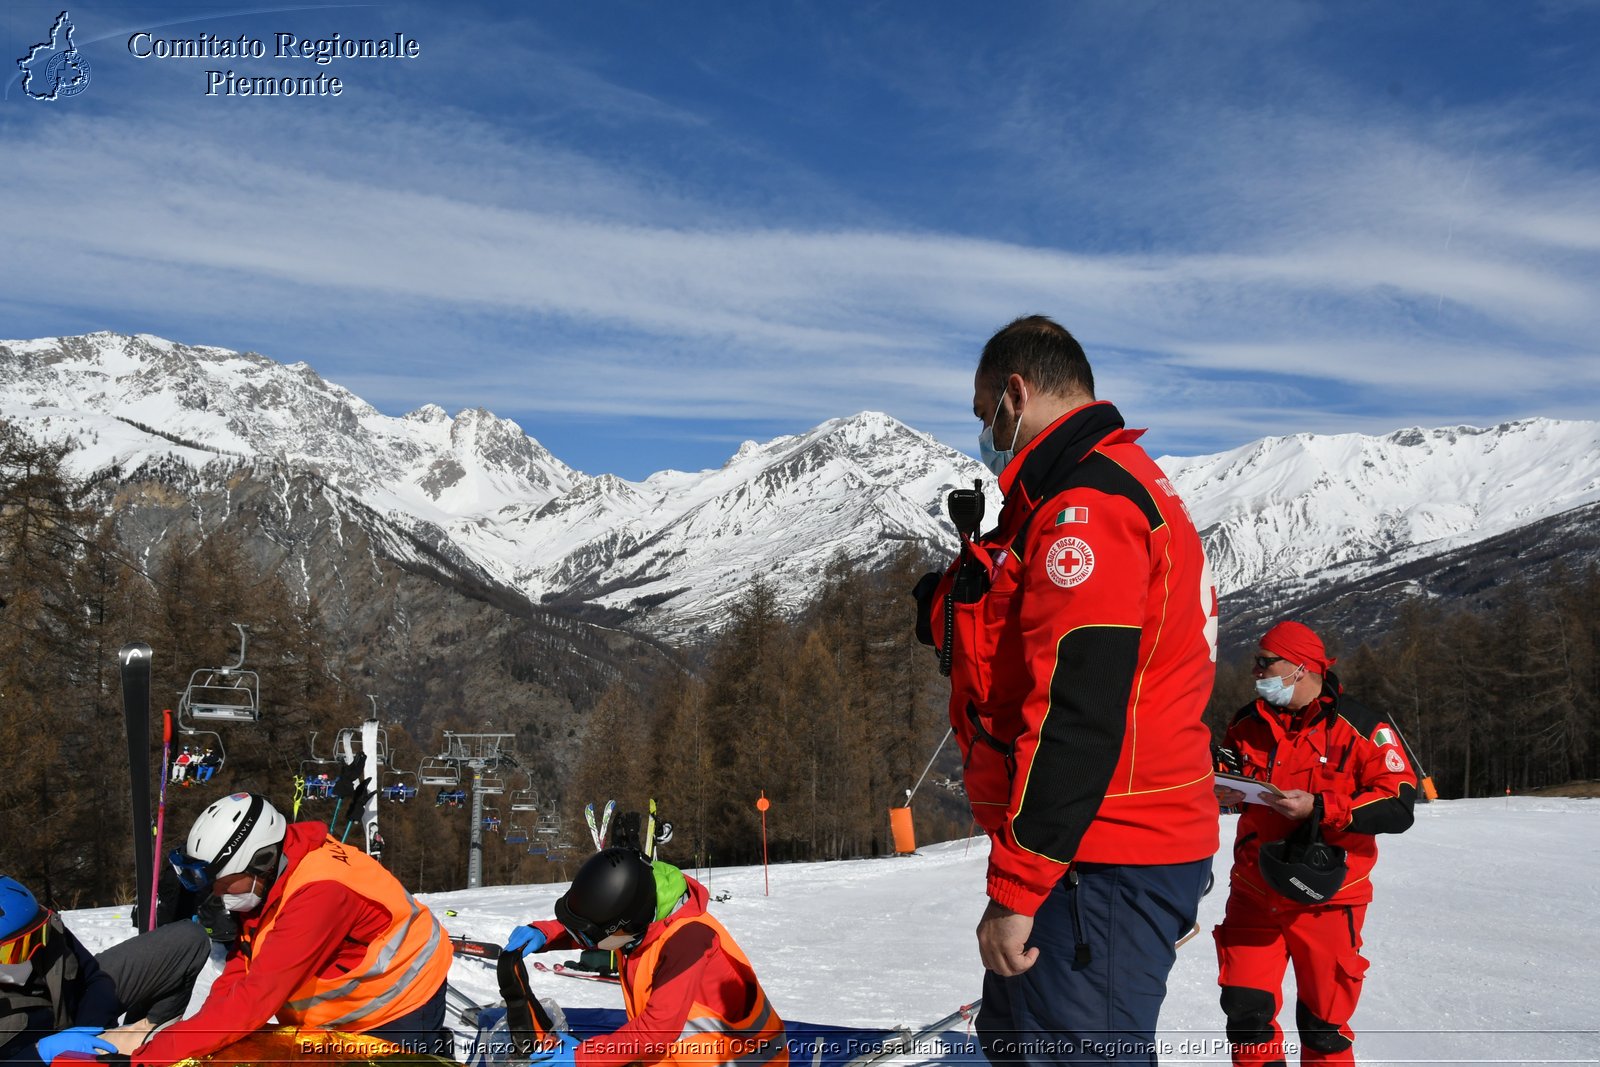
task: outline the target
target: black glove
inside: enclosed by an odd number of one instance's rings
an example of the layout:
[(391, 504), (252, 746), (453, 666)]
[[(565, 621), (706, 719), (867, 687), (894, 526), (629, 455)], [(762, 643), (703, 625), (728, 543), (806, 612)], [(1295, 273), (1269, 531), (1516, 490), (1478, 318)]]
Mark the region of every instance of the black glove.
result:
[(220, 898), (210, 894), (197, 908), (195, 918), (213, 941), (229, 943), (237, 939), (239, 932), (237, 920), (224, 906)]

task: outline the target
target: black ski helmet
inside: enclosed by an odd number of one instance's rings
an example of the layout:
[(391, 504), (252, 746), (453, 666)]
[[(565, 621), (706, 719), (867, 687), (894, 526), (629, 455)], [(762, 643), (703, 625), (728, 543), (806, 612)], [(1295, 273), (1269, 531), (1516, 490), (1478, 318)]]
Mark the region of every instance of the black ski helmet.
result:
[(1348, 873), (1345, 850), (1322, 840), (1320, 825), (1323, 809), (1321, 798), (1317, 797), (1310, 816), (1285, 839), (1261, 845), (1258, 856), (1258, 865), (1268, 885), (1287, 898), (1303, 904), (1322, 904), (1332, 898), (1342, 886)]
[(555, 902), (556, 919), (583, 945), (593, 947), (607, 937), (620, 932), (634, 935), (634, 943), (642, 936), (655, 916), (656, 900), (654, 873), (650, 863), (639, 850), (612, 846), (598, 852), (580, 867), (568, 891)]

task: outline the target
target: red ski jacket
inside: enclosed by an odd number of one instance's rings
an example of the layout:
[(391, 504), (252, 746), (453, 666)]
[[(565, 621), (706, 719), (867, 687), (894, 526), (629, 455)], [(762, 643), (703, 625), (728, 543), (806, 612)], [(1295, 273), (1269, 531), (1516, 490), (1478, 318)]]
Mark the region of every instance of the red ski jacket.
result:
[(1212, 790), (1208, 731), (1201, 720), (1215, 673), (1216, 593), (1199, 538), (1175, 490), (1110, 403), (1098, 402), (1070, 411), (1021, 450), (999, 479), (1006, 500), (996, 529), (968, 543), (932, 591), (924, 581), (919, 633), (950, 657), (950, 719), (962, 748), (965, 788), (976, 820), (992, 837), (987, 893), (995, 902), (1028, 915), (1036, 911), (1071, 861), (1145, 865), (1189, 862), (1213, 856), (1218, 844), (1217, 810)]
[(1280, 908), (1362, 904), (1372, 900), (1370, 874), (1378, 856), (1376, 834), (1403, 832), (1411, 826), (1418, 779), (1395, 728), (1379, 714), (1342, 694), (1336, 675), (1326, 674), (1322, 695), (1297, 713), (1257, 700), (1237, 712), (1226, 733), (1224, 745), (1237, 754), (1244, 774), (1287, 790), (1298, 789), (1322, 796), (1324, 841), (1347, 851), (1348, 875), (1339, 892), (1322, 905), (1298, 904), (1267, 887), (1257, 865), (1261, 844), (1285, 839), (1298, 824), (1262, 804), (1245, 804), (1237, 826), (1231, 882)]
[[(156, 1067), (212, 1052), (264, 1026), (309, 980), (319, 977), (330, 980), (367, 966), (373, 945), (383, 943), (397, 949), (395, 912), (381, 903), (387, 894), (374, 891), (377, 887), (319, 878), (293, 894), (293, 907), (278, 911), (293, 873), (309, 854), (328, 843), (327, 826), (319, 821), (290, 823), (283, 846), (288, 865), (259, 908), (241, 922), (241, 936), (229, 950), (227, 961), (201, 1008), (193, 1015), (166, 1027), (131, 1056), (132, 1067)], [(429, 932), (429, 971), (416, 981), (423, 1000), (441, 987), (451, 959), (446, 933), (425, 905), (415, 903), (414, 925)], [(272, 934), (253, 952), (254, 939), (269, 922)], [(351, 1025), (348, 1029), (363, 1030), (392, 1020), (381, 1016), (369, 1025)], [(393, 878), (374, 863), (370, 877)], [(403, 896), (397, 882), (391, 888)]]

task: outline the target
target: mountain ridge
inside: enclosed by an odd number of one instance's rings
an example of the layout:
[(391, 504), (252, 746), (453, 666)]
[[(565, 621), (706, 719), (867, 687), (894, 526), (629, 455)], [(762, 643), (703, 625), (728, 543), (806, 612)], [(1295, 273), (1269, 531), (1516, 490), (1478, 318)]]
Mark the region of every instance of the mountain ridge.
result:
[[(723, 465), (697, 472), (659, 471), (640, 481), (582, 473), (556, 457), (518, 424), (477, 406), (451, 415), (433, 403), (390, 417), (303, 362), (285, 365), (264, 356), (140, 335), (100, 334), (0, 343), (0, 414), (25, 423), (36, 436), (77, 441), (74, 463), (81, 475), (183, 466), (202, 481), (241, 467), (275, 463), (311, 473), (400, 533), (444, 558), (475, 581), (502, 586), (521, 601), (587, 609), (615, 619), (647, 616), (663, 633), (685, 636), (718, 627), (727, 606), (754, 574), (770, 578), (783, 604), (796, 607), (835, 554), (872, 567), (907, 545), (936, 560), (955, 550), (954, 532), (941, 512), (945, 494), (980, 479), (988, 488), (991, 517), (999, 512), (995, 482), (975, 460), (880, 412), (862, 412), (764, 442), (745, 441)], [(1374, 572), (1465, 548), (1600, 500), (1600, 423), (1525, 418), (1491, 427), (1403, 428), (1382, 436), (1301, 434), (1266, 438), (1207, 456), (1158, 458), (1193, 514), (1225, 596), (1281, 603)]]

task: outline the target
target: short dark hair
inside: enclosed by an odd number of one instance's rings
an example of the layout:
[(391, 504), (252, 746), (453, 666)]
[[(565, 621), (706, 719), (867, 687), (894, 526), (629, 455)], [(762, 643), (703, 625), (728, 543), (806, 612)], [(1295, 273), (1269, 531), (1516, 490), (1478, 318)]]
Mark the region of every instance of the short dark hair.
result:
[(1080, 394), (1095, 398), (1092, 370), (1083, 349), (1070, 332), (1046, 316), (1032, 315), (1016, 319), (996, 333), (984, 347), (978, 367), (978, 375), (988, 381), (998, 393), (1011, 374), (1019, 374), (1032, 385), (1045, 392), (1061, 396)]

